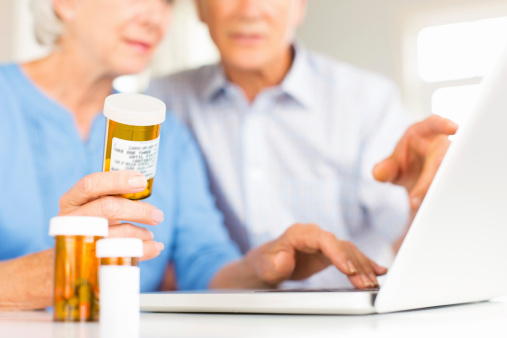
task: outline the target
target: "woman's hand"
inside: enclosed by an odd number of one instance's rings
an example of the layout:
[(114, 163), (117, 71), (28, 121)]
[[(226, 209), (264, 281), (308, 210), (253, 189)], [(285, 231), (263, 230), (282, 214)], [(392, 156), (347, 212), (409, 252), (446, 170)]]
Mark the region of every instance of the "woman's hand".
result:
[(141, 238), (144, 243), (144, 255), (142, 260), (152, 259), (160, 254), (164, 247), (162, 243), (154, 241), (153, 233), (147, 229), (127, 223), (121, 223), (122, 221), (135, 222), (150, 225), (155, 225), (163, 221), (164, 216), (161, 210), (145, 202), (133, 201), (114, 195), (141, 192), (147, 187), (147, 180), (143, 174), (127, 171), (93, 173), (83, 178), (60, 199), (60, 211), (59, 216), (89, 216), (102, 217), (108, 219), (110, 225), (109, 230), (109, 237), (120, 237)]

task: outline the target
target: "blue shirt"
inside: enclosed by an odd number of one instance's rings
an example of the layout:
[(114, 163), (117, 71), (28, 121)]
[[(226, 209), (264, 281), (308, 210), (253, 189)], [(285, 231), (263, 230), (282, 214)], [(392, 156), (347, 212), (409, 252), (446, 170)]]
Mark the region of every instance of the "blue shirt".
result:
[[(394, 84), (382, 76), (309, 52), (301, 44), (296, 44), (294, 61), (290, 70), (280, 85), (265, 89), (250, 104), (240, 87), (228, 80), (220, 64), (206, 66), (155, 80), (151, 86), (150, 93), (166, 102), (168, 109), (176, 114), (190, 127), (196, 138), (207, 163), (212, 190), (223, 213), (232, 238), (238, 243), (243, 251), (278, 237), (293, 223), (314, 223), (335, 234), (338, 238), (352, 241), (364, 252), (379, 263), (389, 265), (392, 259), (392, 243), (403, 234), (408, 224), (409, 208), (408, 197), (405, 188), (376, 182), (371, 174), (374, 164), (390, 154), (409, 124)], [(298, 287), (335, 287), (349, 282), (335, 268), (331, 267), (301, 283), (291, 285)]]
[[(101, 113), (95, 118), (88, 140), (83, 141), (78, 131), (74, 117), (68, 110), (47, 96), (34, 85), (17, 64), (0, 66), (0, 261), (52, 248), (55, 240), (48, 236), (49, 219), (59, 214), (59, 198), (80, 179), (90, 173), (102, 171), (103, 152), (106, 120)], [(179, 289), (205, 289), (214, 274), (225, 264), (239, 257), (239, 251), (228, 236), (221, 217), (208, 190), (208, 183), (199, 151), (186, 128), (169, 115), (162, 126), (159, 155), (152, 196), (145, 201), (163, 210), (165, 217), (164, 223), (148, 228), (155, 233), (155, 240), (164, 243), (165, 249), (158, 258), (141, 263), (141, 291), (155, 291), (160, 287), (167, 262), (174, 261)]]

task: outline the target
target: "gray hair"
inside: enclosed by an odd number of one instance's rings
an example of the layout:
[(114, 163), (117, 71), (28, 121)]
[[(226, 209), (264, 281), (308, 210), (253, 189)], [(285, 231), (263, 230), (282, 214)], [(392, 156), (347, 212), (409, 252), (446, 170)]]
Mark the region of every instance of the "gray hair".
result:
[(64, 31), (64, 26), (61, 20), (55, 12), (54, 9), (54, 0), (30, 0), (30, 7), (33, 17), (34, 29), (35, 37), (38, 43), (44, 46), (54, 47), (59, 37)]

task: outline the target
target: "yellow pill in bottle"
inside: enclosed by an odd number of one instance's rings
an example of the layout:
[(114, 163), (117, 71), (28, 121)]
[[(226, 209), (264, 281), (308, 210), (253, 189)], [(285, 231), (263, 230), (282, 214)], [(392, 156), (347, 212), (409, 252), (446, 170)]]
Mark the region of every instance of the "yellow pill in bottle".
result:
[(142, 192), (119, 195), (132, 200), (140, 200), (151, 196), (156, 169), (159, 145), (161, 124), (166, 118), (166, 106), (162, 101), (146, 95), (136, 94), (123, 94), (113, 94), (106, 98), (103, 112), (107, 119), (106, 130), (103, 172), (125, 170), (136, 171), (144, 174), (148, 182), (146, 189)]
[(105, 218), (78, 216), (60, 216), (51, 218), (49, 235), (55, 237), (54, 286), (54, 308), (53, 317), (54, 321), (76, 322), (85, 321), (99, 321), (99, 288), (98, 273), (99, 261), (96, 255), (96, 241), (108, 236), (108, 222)]

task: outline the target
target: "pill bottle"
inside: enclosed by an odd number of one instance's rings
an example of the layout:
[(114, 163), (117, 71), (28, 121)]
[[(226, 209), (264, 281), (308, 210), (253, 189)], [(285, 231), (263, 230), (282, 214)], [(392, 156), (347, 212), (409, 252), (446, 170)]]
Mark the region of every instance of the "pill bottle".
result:
[(49, 234), (55, 237), (54, 288), (54, 313), (53, 317), (55, 321), (99, 321), (99, 303), (98, 266), (99, 262), (96, 256), (96, 241), (108, 235), (108, 222), (105, 218), (91, 217), (78, 217), (65, 216), (51, 218)]
[(125, 94), (113, 94), (106, 98), (103, 112), (107, 119), (106, 129), (103, 171), (131, 170), (144, 174), (148, 182), (146, 190), (141, 192), (119, 195), (132, 200), (139, 200), (149, 197), (152, 191), (156, 168), (160, 136), (160, 127), (166, 116), (166, 106), (162, 101), (146, 95), (136, 94)]
[(101, 288), (100, 301), (100, 306), (101, 316), (100, 321), (109, 327), (115, 327), (115, 324), (122, 325), (127, 322), (133, 324), (139, 322), (140, 310), (140, 270), (138, 266), (138, 259), (143, 256), (143, 243), (141, 239), (127, 238), (111, 238), (109, 239), (102, 239), (97, 242), (97, 256), (100, 260), (99, 279)]

